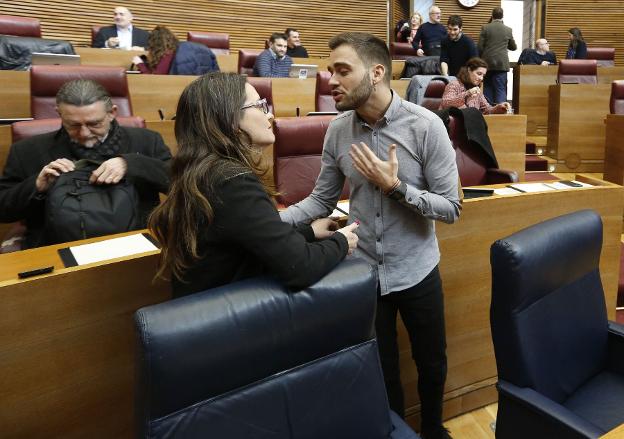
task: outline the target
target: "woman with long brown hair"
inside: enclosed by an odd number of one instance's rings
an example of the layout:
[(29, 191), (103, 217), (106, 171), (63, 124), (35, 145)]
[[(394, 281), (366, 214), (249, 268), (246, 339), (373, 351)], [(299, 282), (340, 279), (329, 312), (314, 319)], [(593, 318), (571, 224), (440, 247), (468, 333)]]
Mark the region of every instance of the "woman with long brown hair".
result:
[(266, 171), (261, 167), (261, 151), (275, 141), (272, 129), (272, 117), (265, 102), (243, 76), (230, 73), (212, 73), (200, 77), (185, 88), (178, 102), (175, 126), (178, 151), (171, 164), (171, 182), (168, 197), (150, 216), (149, 227), (162, 246), (158, 276), (171, 271), (174, 296), (181, 296), (260, 274), (271, 274), (291, 289), (301, 289), (313, 283), (329, 271), (357, 245), (357, 236), (352, 232), (358, 225), (352, 224), (333, 233), (334, 223), (326, 218), (296, 229), (281, 221), (271, 196), (272, 190), (261, 181)]
[(133, 62), (142, 74), (168, 74), (176, 52), (179, 43), (177, 38), (166, 26), (156, 26), (151, 32), (148, 39), (147, 54), (142, 57), (137, 56), (133, 57)]
[(566, 54), (566, 59), (587, 59), (587, 46), (582, 35), (581, 28), (575, 27), (570, 29), (569, 30), (569, 45)]
[(510, 107), (508, 102), (499, 103), (493, 106), (488, 103), (480, 87), (487, 72), (488, 65), (482, 58), (474, 57), (468, 60), (465, 65), (461, 67), (457, 75), (457, 80), (451, 81), (445, 88), (440, 107), (440, 109), (455, 107), (460, 109), (470, 107), (476, 108), (485, 114), (506, 113)]

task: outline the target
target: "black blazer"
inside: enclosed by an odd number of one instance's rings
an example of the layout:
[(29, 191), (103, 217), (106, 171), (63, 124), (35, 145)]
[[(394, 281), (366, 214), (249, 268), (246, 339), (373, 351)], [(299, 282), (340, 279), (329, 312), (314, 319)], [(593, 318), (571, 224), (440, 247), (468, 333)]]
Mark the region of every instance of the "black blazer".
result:
[[(106, 47), (105, 43), (109, 38), (113, 37), (117, 37), (117, 27), (114, 25), (110, 26), (102, 27), (97, 34), (94, 40), (93, 45), (94, 48), (102, 48)], [(148, 42), (149, 32), (133, 26), (132, 31), (132, 46), (137, 46), (146, 48), (148, 46)]]

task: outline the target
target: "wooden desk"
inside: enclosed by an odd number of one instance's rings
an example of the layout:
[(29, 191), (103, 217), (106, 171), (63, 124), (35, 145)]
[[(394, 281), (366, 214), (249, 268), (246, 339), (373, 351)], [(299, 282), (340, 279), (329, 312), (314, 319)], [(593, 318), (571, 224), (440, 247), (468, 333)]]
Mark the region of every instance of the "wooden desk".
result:
[[(490, 246), (495, 241), (529, 226), (553, 217), (585, 208), (595, 209), (602, 216), (604, 231), (600, 267), (609, 318), (614, 319), (618, 284), (621, 228), (624, 203), (624, 191), (623, 187), (597, 181), (607, 185), (591, 188), (505, 196), (498, 196), (465, 200), (459, 221), (452, 225), (436, 222), (437, 235), (440, 243), (441, 256), (440, 269), (444, 287), (447, 338), (448, 372), (444, 400), (444, 418), (446, 419), (496, 401), (497, 395), (494, 387), (497, 373), (490, 330), (489, 313), (491, 290)], [(411, 355), (407, 335), (402, 325), (398, 325), (402, 380), (406, 397), (407, 420), (415, 426), (419, 405), (416, 391), (417, 373)]]
[(488, 133), (500, 168), (518, 172), (519, 181), (524, 181), (525, 172), (527, 115), (485, 115), (484, 117), (488, 126)]
[(405, 64), (405, 60), (392, 60), (392, 79), (399, 79), (401, 78), (401, 74), (404, 68)]
[(134, 115), (142, 117), (148, 121), (160, 120), (158, 109), (162, 109), (166, 119), (171, 119), (176, 113), (177, 105), (179, 97), (186, 86), (191, 82), (197, 78), (197, 76), (176, 75), (127, 75), (128, 84)]
[(238, 73), (238, 53), (231, 53), (229, 54), (216, 54), (217, 61), (221, 72), (229, 72)]
[[(170, 293), (167, 283), (151, 283), (156, 266), (156, 252), (81, 267), (63, 268), (56, 252), (58, 245), (0, 256), (0, 307), (3, 317), (0, 321), (0, 396), (4, 406), (0, 414), (0, 430), (5, 437), (131, 437), (134, 393), (134, 337), (132, 314), (139, 307), (169, 299)], [(495, 401), (496, 371), (489, 326), (490, 280), (489, 249), (492, 242), (537, 222), (582, 208), (592, 208), (600, 212), (604, 225), (604, 240), (600, 267), (610, 319), (614, 317), (618, 281), (621, 223), (624, 198), (622, 187), (607, 184), (606, 186), (539, 193), (465, 200), (460, 221), (455, 225), (436, 224), (442, 255), (440, 266), (445, 293), (449, 370), (445, 392), (444, 415), (448, 418)], [(416, 370), (410, 355), (406, 333), (401, 327), (399, 337), (403, 378), (406, 394), (408, 421), (415, 422), (418, 405), (416, 394)], [(16, 279), (17, 271), (53, 264), (56, 268), (52, 274), (22, 281)]]
[(0, 70), (0, 98), (0, 118), (22, 118), (31, 116), (30, 105), (30, 72), (24, 71), (18, 71)]
[(586, 84), (562, 84), (549, 86), (549, 110), (548, 123), (547, 156), (556, 159), (555, 172), (603, 172), (605, 128), (604, 120), (609, 111), (609, 102), (611, 85), (603, 84), (594, 85)]
[[(58, 245), (0, 256), (0, 279), (9, 279), (0, 282), (2, 320), (0, 324), (0, 397), (4, 403), (0, 415), (0, 428), (4, 437), (133, 437), (134, 345), (132, 314), (140, 307), (170, 299), (170, 286), (163, 282), (152, 283), (158, 252), (83, 267), (63, 268), (56, 252)], [(19, 282), (14, 276), (25, 267), (40, 267), (54, 264), (55, 272), (49, 275)]]
[(523, 114), (527, 116), (527, 134), (537, 136), (546, 136), (548, 127), (548, 86), (556, 84), (557, 70), (557, 66), (515, 65), (513, 73), (513, 103), (516, 114)]
[[(514, 68), (513, 82), (513, 103), (517, 114), (527, 114), (527, 134), (533, 136), (546, 136), (548, 132), (548, 86), (556, 84), (558, 66), (521, 65)], [(598, 66), (597, 80), (599, 84), (610, 84), (614, 79), (624, 79), (624, 67), (606, 67)]]
[(605, 141), (604, 178), (606, 180), (620, 185), (624, 184), (624, 115), (607, 114), (605, 122)]
[(80, 65), (103, 66), (113, 66), (122, 67), (126, 69), (130, 69), (133, 57), (145, 54), (145, 51), (141, 50), (100, 49), (100, 48), (81, 47), (75, 47), (76, 54), (81, 55)]

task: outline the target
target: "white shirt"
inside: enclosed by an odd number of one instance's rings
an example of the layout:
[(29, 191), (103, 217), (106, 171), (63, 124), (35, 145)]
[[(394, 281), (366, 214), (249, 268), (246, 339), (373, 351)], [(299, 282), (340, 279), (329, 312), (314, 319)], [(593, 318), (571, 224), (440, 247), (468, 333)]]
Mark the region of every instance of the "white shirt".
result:
[(124, 29), (117, 28), (117, 35), (119, 39), (119, 48), (121, 49), (130, 50), (132, 46), (132, 26), (128, 26), (128, 28)]

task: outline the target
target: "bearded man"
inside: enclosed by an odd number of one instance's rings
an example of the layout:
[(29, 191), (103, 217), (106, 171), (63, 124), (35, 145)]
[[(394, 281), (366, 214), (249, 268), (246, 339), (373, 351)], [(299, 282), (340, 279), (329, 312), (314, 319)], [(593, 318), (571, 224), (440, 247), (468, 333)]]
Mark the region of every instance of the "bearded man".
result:
[(390, 407), (400, 415), (404, 415), (403, 389), (400, 380), (396, 320), (399, 311), (410, 337), (413, 357), (419, 372), (418, 387), (421, 403), (422, 435), (425, 439), (450, 437), (442, 422), (442, 398), (447, 369), (443, 297), (438, 265), (440, 256), (433, 220), (454, 223), (460, 212), (458, 177), (454, 151), (441, 119), (432, 112), (402, 99), (390, 88), (391, 58), (385, 43), (375, 36), (364, 33), (342, 33), (331, 39), (328, 68), (332, 75), (329, 81), (337, 111), (345, 111), (332, 120), (325, 136), (320, 174), (311, 195), (281, 213), (283, 220), (295, 224), (330, 215), (337, 203), (346, 177), (350, 188), (349, 222), (359, 221), (359, 242), (354, 254), (368, 261), (378, 275), (378, 301), (376, 319), (376, 332)]

